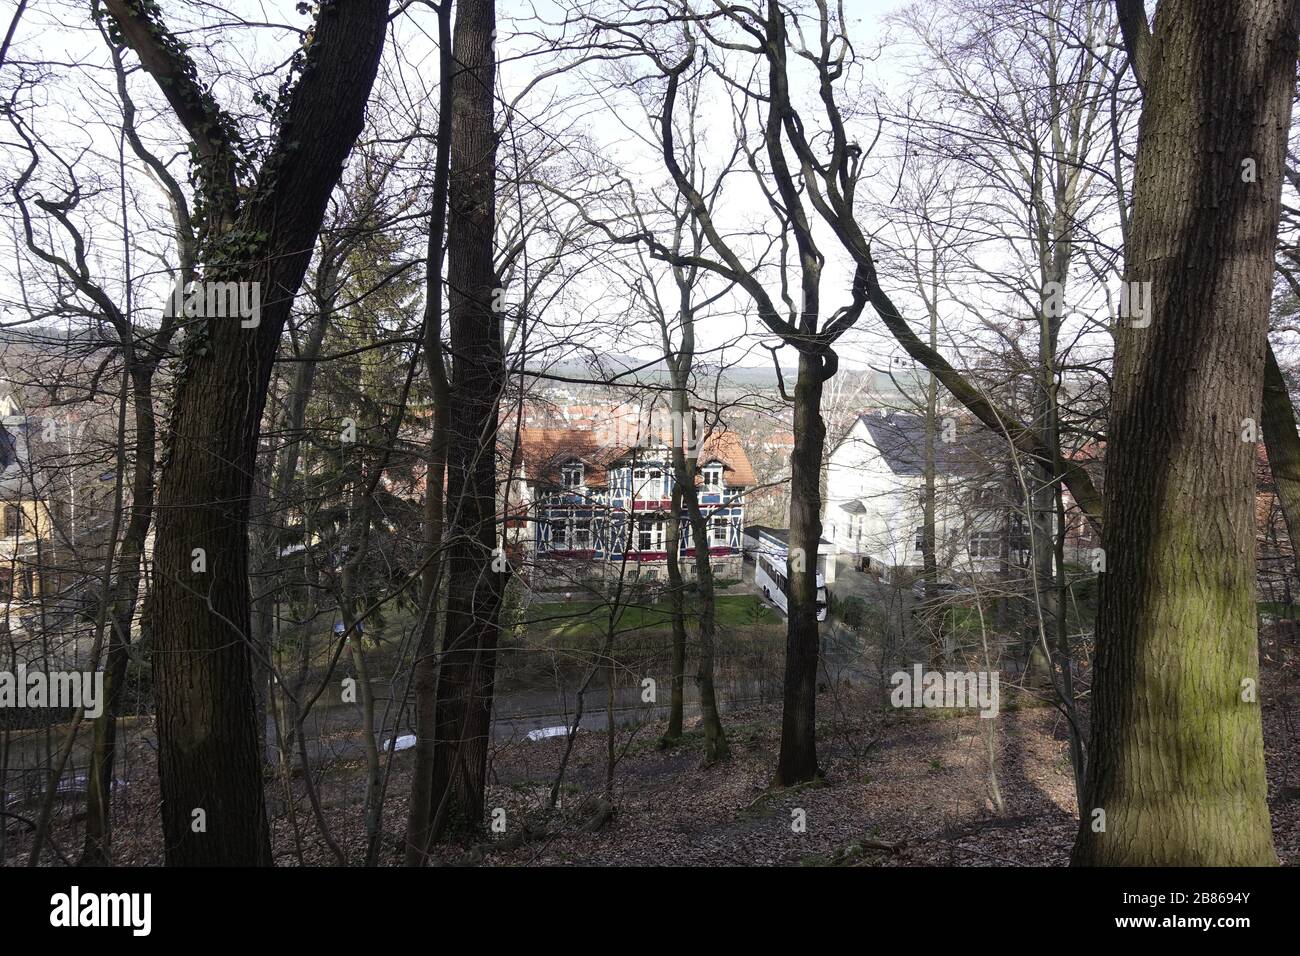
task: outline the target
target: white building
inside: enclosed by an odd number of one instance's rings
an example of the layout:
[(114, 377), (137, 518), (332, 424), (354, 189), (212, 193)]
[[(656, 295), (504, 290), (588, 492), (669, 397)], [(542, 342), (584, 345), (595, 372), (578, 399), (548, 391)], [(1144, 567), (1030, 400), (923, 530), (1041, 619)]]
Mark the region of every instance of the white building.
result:
[[(877, 412), (859, 416), (846, 439), (829, 457), (822, 531), (841, 554), (852, 555), (857, 568), (888, 576), (897, 568), (919, 570), (922, 566), (923, 495), (925, 484), (925, 418), (919, 414)], [(934, 438), (936, 486), (936, 558), (941, 574), (993, 572), (1001, 568), (1004, 541), (1008, 539), (1013, 563), (1020, 563), (1027, 545), (1020, 513), (1007, 498), (1006, 463), (1000, 460), (1001, 443), (978, 431), (947, 443), (942, 438), (952, 436), (951, 427), (946, 436), (941, 428)]]

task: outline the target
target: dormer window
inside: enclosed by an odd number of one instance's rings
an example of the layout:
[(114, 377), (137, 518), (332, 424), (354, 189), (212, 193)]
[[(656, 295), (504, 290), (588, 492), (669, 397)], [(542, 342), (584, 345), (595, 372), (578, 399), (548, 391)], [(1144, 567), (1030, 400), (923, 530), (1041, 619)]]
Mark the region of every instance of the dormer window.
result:
[(563, 467), (561, 472), (562, 486), (566, 489), (576, 490), (582, 487), (583, 481), (583, 466), (579, 463), (572, 463)]
[(703, 482), (703, 490), (711, 492), (719, 492), (723, 490), (723, 480), (724, 466), (718, 463), (713, 463), (705, 466), (702, 470)]

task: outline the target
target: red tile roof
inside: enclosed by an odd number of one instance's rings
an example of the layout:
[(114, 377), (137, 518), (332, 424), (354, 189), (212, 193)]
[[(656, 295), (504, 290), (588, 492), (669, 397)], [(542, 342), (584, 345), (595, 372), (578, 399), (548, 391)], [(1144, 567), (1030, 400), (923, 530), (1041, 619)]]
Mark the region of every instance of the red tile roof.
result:
[[(525, 478), (531, 482), (560, 483), (562, 466), (576, 460), (584, 465), (585, 484), (592, 488), (604, 487), (606, 483), (606, 468), (630, 454), (633, 449), (625, 445), (613, 446), (601, 445), (599, 433), (593, 430), (524, 428), (520, 430), (519, 450)], [(757, 481), (750, 462), (737, 435), (731, 432), (714, 432), (703, 442), (698, 461), (701, 466), (716, 460), (724, 465), (726, 483), (730, 486), (754, 486)]]

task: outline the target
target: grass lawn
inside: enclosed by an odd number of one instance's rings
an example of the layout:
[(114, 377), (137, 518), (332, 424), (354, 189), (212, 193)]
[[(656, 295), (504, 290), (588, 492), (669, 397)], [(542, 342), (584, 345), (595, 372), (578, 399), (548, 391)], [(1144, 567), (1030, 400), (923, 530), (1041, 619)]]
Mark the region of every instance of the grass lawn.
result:
[[(610, 611), (608, 603), (592, 601), (532, 604), (525, 614), (524, 627), (534, 636), (548, 636), (554, 638), (599, 637), (605, 633)], [(781, 621), (780, 614), (766, 604), (757, 595), (729, 595), (716, 597), (716, 619), (719, 628), (731, 628), (756, 624), (771, 624)], [(617, 625), (619, 634), (639, 631), (668, 630), (671, 622), (671, 605), (665, 600), (653, 605), (636, 605), (624, 607)], [(688, 619), (695, 609), (688, 595), (687, 611)]]

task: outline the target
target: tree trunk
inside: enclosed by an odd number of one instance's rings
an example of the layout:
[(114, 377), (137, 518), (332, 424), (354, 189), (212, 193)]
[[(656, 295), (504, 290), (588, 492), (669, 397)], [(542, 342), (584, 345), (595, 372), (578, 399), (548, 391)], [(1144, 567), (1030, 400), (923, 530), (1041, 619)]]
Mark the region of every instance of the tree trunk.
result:
[[(1108, 438), (1105, 520), (1106, 569), (1100, 587), (1087, 796), (1072, 859), (1076, 865), (1265, 865), (1276, 863), (1268, 811), (1261, 721), (1257, 694), (1243, 701), (1243, 682), (1258, 680), (1255, 592), (1254, 442), (1242, 440), (1247, 419), (1258, 420), (1264, 377), (1267, 325), (1296, 58), (1290, 2), (1254, 0), (1225, 4), (1208, 0), (1161, 0), (1144, 68), (1146, 97), (1140, 128), (1126, 280), (1152, 282), (1145, 329), (1121, 318), (1116, 331), (1115, 389)], [(1255, 182), (1243, 177), (1243, 160), (1257, 165)]]
[(444, 0), (438, 7), (440, 64), (439, 117), (426, 263), (424, 334), (425, 359), (433, 406), (424, 515), (425, 546), (429, 560), (422, 574), (421, 594), (423, 615), (413, 669), (416, 744), (409, 806), (405, 866), (420, 866), (426, 863), (434, 814), (433, 793), (437, 722), (438, 636), (444, 617), (439, 613), (442, 591), (443, 560), (441, 556), (445, 519), (444, 487), (446, 475), (450, 397), (441, 338), (443, 293), (442, 266), (445, 250), (454, 64), (452, 54), (451, 0)]
[[(709, 552), (709, 532), (699, 504), (694, 482), (694, 468), (686, 468), (688, 478), (684, 495), (691, 524), (694, 547), (700, 616), (696, 680), (699, 696), (704, 743), (704, 764), (711, 764), (727, 758), (730, 753), (718, 710), (714, 673), (716, 637), (716, 605), (712, 570)], [(679, 446), (674, 449), (675, 456), (685, 457), (683, 449)]]
[[(934, 374), (927, 374), (922, 501), (922, 576), (924, 584), (924, 606), (920, 621), (929, 636), (932, 663), (942, 663), (948, 656), (946, 629), (942, 626), (947, 616), (947, 609), (940, 611), (937, 607), (937, 529), (936, 506), (936, 434), (938, 427), (938, 382)], [(937, 307), (937, 290), (934, 286), (937, 281), (938, 263), (932, 259), (931, 286), (928, 302), (928, 339), (931, 349), (937, 349), (938, 318)]]
[(671, 692), (668, 727), (661, 741), (661, 745), (670, 745), (680, 740), (683, 734), (684, 682), (687, 636), (686, 631), (684, 582), (680, 566), (681, 524), (679, 518), (682, 505), (682, 475), (679, 471), (675, 477), (671, 501), (671, 519), (668, 523), (666, 538), (667, 556), (666, 560), (670, 586), (672, 641), (672, 659)]
[(308, 264), (329, 198), (363, 122), (365, 104), (376, 73), (387, 24), (385, 0), (355, 0), (323, 11), (314, 33), (309, 67), (289, 97), (284, 123), (256, 190), (232, 228), (214, 244), (205, 261), (205, 280), (258, 282), (262, 307), (258, 326), (244, 329), (236, 318), (205, 318), (188, 328), (158, 498), (154, 671), (163, 827), (168, 865), (270, 865), (271, 859), (249, 648), (250, 606), (247, 553), (249, 505), (261, 417), (281, 333)]
[(820, 773), (817, 763), (815, 731), (816, 683), (820, 638), (816, 607), (816, 578), (821, 530), (819, 480), (825, 429), (820, 410), (824, 371), (821, 359), (802, 352), (795, 386), (793, 428), (795, 443), (791, 458), (790, 525), (787, 563), (788, 593), (788, 619), (781, 740), (775, 786), (787, 786), (816, 779)]
[(436, 839), (448, 829), (476, 833), (481, 827), (503, 575), (493, 567), (496, 544), (496, 450), (499, 396), (503, 378), (501, 322), (492, 307), (497, 280), (493, 260), (496, 148), (493, 118), (495, 0), (464, 0), (457, 6), (453, 53), (461, 68), (454, 79), (449, 194), (448, 273), (456, 279), (449, 285), (449, 319), (453, 359), (452, 394), (454, 398), (448, 425), (448, 508), (452, 521), (447, 556), (449, 590), (442, 660), (437, 694), (432, 833)]
[(154, 362), (134, 368), (131, 372), (136, 436), (134, 450), (135, 458), (131, 494), (131, 514), (119, 553), (117, 578), (110, 618), (109, 649), (106, 662), (103, 712), (93, 723), (93, 742), (87, 788), (87, 814), (81, 866), (109, 865), (108, 849), (111, 838), (111, 793), (115, 764), (117, 719), (129, 662), (128, 652), (141, 580), (145, 548), (152, 515), (154, 492), (156, 429), (152, 392)]

